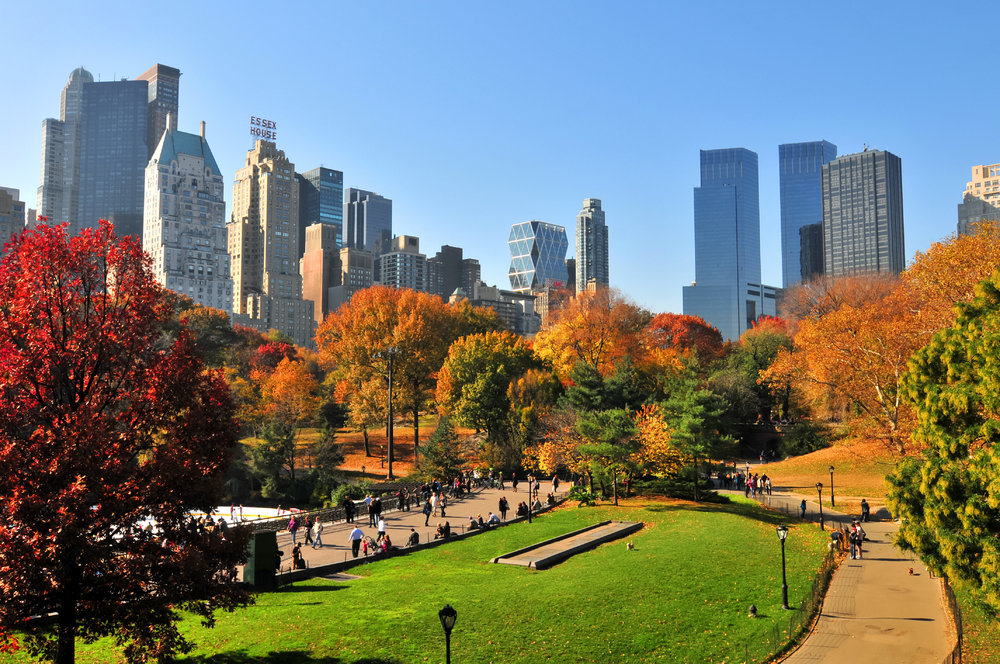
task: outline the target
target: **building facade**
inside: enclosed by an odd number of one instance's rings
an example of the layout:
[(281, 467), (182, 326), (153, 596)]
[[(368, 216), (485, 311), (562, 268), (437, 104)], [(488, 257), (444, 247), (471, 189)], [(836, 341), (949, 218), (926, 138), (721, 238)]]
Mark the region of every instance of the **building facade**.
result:
[(289, 336), (299, 345), (312, 345), (315, 325), (313, 302), (302, 300), (302, 278), (299, 272), (298, 239), (298, 186), (293, 165), (272, 141), (257, 140), (247, 155), (245, 166), (237, 171), (233, 183), (232, 211), (227, 228), (233, 280), (233, 321), (265, 332), (273, 328)]
[(799, 254), (800, 271), (801, 281), (806, 282), (823, 275), (823, 264), (824, 260), (822, 223), (803, 225), (799, 230), (800, 249)]
[(334, 311), (345, 303), (349, 302), (356, 292), (371, 287), (374, 283), (374, 255), (366, 250), (342, 247), (339, 253), (339, 279), (338, 284), (329, 289), (329, 310)]
[(568, 279), (566, 264), (566, 254), (568, 247), (565, 227), (535, 220), (513, 224), (507, 241), (512, 259), (508, 274), (513, 292), (532, 292), (555, 287), (565, 287)]
[(600, 199), (588, 198), (583, 201), (583, 209), (577, 214), (576, 231), (575, 286), (577, 292), (586, 290), (589, 283), (594, 282), (597, 287), (609, 287), (609, 265), (608, 232)]
[(300, 242), (299, 251), (301, 255), (305, 250), (306, 235), (305, 230), (308, 226), (319, 223), (334, 226), (336, 247), (343, 247), (343, 222), (344, 202), (343, 173), (333, 169), (319, 167), (295, 176), (299, 183), (299, 194), (300, 208), (299, 212)]
[(683, 289), (683, 314), (700, 316), (718, 329), (725, 339), (736, 340), (762, 315), (773, 315), (776, 309), (775, 289), (761, 285), (759, 215), (758, 154), (744, 148), (700, 151), (700, 186), (694, 190), (695, 282)]
[(172, 118), (174, 126), (178, 126), (178, 114), (179, 80), (181, 73), (178, 69), (160, 64), (156, 64), (135, 79), (147, 82), (147, 142), (150, 158), (159, 145), (160, 139), (166, 130), (168, 116)]
[(406, 288), (421, 292), (427, 292), (427, 275), (426, 256), (419, 251), (419, 238), (404, 235), (393, 238), (389, 250), (376, 258), (379, 264), (377, 283), (394, 288)]
[(959, 234), (968, 234), (971, 230), (971, 224), (984, 221), (1000, 220), (1000, 164), (974, 166), (972, 170), (972, 180), (968, 182), (963, 197), (963, 202), (958, 205), (958, 225), (957, 230)]
[(823, 166), (823, 228), (824, 274), (835, 277), (869, 273), (901, 273), (905, 266), (901, 161), (898, 156), (883, 150), (866, 150), (860, 153), (842, 156)]
[(392, 240), (392, 200), (375, 193), (354, 188), (346, 188), (345, 193), (343, 219), (345, 229), (344, 246), (371, 251), (377, 256), (388, 249)]
[(779, 171), (782, 268), (783, 287), (787, 288), (803, 280), (800, 229), (807, 225), (822, 223), (823, 208), (822, 181), (822, 166), (837, 157), (837, 146), (827, 140), (779, 145)]
[(154, 276), (165, 287), (189, 297), (198, 304), (224, 311), (231, 315), (233, 310), (233, 284), (230, 274), (230, 260), (226, 225), (223, 177), (206, 140), (204, 122), (198, 135), (177, 131), (170, 115), (163, 135), (146, 168), (142, 241), (144, 251), (151, 257)]
[(68, 222), (75, 218), (79, 193), (78, 169), (79, 165), (79, 124), (81, 115), (83, 88), (85, 84), (93, 83), (93, 76), (81, 67), (71, 72), (69, 79), (61, 94), (59, 119), (49, 118), (42, 122), (41, 182), (37, 192), (37, 204), (38, 214), (45, 217), (53, 224)]
[(26, 207), (24, 202), (20, 200), (20, 193), (18, 189), (4, 187), (0, 187), (0, 252), (8, 240), (13, 236), (21, 232), (26, 227)]
[(300, 261), (300, 271), (302, 278), (303, 299), (314, 302), (314, 320), (318, 325), (330, 311), (329, 289), (339, 284), (340, 270), (340, 251), (338, 241), (339, 229), (335, 224), (315, 223), (305, 229), (305, 237), (304, 252)]

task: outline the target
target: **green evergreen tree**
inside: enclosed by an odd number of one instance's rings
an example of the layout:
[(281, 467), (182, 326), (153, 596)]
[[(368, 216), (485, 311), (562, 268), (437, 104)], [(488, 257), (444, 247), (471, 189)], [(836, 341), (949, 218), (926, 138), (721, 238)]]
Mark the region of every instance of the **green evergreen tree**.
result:
[(449, 417), (442, 417), (437, 428), (422, 448), (423, 452), (419, 467), (420, 475), (428, 479), (437, 478), (444, 481), (455, 477), (462, 471), (464, 463), (461, 457), (461, 443), (454, 426)]

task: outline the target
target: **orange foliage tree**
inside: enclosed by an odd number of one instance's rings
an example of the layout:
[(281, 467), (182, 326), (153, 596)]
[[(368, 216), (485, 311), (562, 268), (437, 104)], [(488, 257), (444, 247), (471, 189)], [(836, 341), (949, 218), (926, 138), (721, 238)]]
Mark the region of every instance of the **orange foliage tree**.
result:
[(680, 471), (687, 461), (687, 457), (674, 443), (674, 432), (659, 406), (648, 404), (641, 407), (635, 416), (637, 437), (640, 447), (635, 460), (646, 472), (660, 476), (674, 474)]
[(610, 375), (618, 362), (627, 357), (637, 364), (641, 364), (646, 360), (648, 345), (644, 334), (650, 318), (648, 313), (629, 301), (616, 290), (606, 288), (579, 293), (551, 314), (545, 326), (536, 337), (535, 348), (540, 357), (551, 362), (557, 373), (565, 379), (577, 363), (582, 362), (598, 370), (602, 376)]

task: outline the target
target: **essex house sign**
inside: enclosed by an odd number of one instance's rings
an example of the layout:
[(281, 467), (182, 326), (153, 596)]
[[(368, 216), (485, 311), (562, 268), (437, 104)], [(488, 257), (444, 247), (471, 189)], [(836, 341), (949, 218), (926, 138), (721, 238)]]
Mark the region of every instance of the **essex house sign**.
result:
[(255, 116), (250, 116), (250, 133), (252, 137), (272, 141), (276, 141), (277, 137), (277, 122)]

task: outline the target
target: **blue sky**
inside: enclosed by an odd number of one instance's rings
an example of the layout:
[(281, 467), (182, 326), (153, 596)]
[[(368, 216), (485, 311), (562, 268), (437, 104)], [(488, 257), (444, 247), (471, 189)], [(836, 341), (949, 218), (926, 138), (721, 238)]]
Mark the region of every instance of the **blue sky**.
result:
[(1000, 162), (995, 128), (998, 100), (994, 79), (999, 9), (988, 2), (965, 6), (940, 3), (561, 2), (188, 2), (173, 3), (6, 3), (1, 123), (0, 185), (20, 188), (24, 200), (33, 207), (39, 180), (41, 121), (59, 114), (59, 95), (72, 69), (82, 65), (102, 80), (136, 76), (157, 62), (181, 69), (179, 129), (196, 133), (201, 119), (228, 188), (251, 143), (247, 120), (255, 114), (278, 122), (278, 144), (301, 171), (321, 165), (343, 170), (346, 185), (378, 192), (394, 201), (394, 233), (420, 236), (422, 252), (433, 255), (443, 243), (464, 247), (466, 257), (480, 259), (484, 281), (509, 288), (507, 236), (511, 224), (533, 218), (566, 226), (572, 255), (575, 217), (585, 197), (602, 198), (610, 231), (611, 283), (651, 311), (682, 311), (681, 288), (694, 278), (692, 188), (698, 185), (699, 148), (745, 147), (759, 153), (762, 263), (764, 283), (781, 286), (777, 153), (779, 143), (827, 139), (844, 155), (867, 145), (893, 152), (902, 160), (907, 257), (955, 231), (957, 206), (973, 165)]

